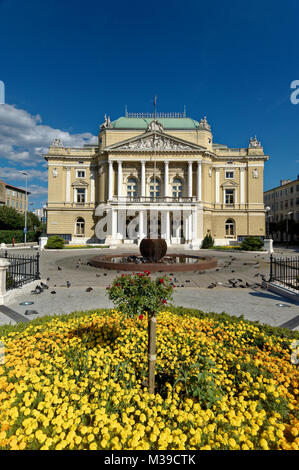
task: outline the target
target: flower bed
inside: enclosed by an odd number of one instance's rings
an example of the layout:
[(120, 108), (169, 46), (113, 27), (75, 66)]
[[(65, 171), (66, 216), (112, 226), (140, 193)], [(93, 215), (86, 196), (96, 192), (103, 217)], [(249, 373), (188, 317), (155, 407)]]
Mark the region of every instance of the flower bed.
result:
[(291, 360), (291, 344), (297, 333), (271, 333), (271, 328), (227, 316), (188, 312), (183, 309), (173, 309), (158, 314), (157, 333), (156, 395), (149, 394), (143, 384), (147, 371), (147, 322), (145, 317), (125, 318), (115, 311), (96, 311), (35, 321), (18, 329), (6, 328), (0, 337), (5, 345), (5, 361), (0, 367), (0, 449), (139, 449), (150, 450), (182, 449), (299, 449), (299, 423), (296, 408), (298, 397), (298, 370)]

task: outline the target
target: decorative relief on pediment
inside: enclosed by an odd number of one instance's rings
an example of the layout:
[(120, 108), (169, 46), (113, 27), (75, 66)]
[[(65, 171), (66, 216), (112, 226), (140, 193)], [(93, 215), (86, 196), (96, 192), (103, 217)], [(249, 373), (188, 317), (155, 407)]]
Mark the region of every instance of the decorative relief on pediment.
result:
[(163, 136), (152, 135), (152, 136), (128, 143), (117, 148), (117, 150), (124, 150), (147, 151), (163, 151), (161, 150), (168, 151), (185, 151), (194, 150), (194, 148), (185, 144), (178, 142)]

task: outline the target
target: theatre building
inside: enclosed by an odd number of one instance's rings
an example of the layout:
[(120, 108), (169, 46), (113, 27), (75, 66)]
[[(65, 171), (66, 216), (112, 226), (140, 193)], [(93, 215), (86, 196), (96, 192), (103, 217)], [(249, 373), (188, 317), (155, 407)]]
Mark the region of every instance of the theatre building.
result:
[(164, 237), (170, 245), (184, 244), (189, 247), (198, 248), (206, 234), (211, 233), (216, 245), (228, 245), (236, 243), (241, 236), (265, 236), (265, 214), (263, 196), (263, 180), (264, 162), (269, 159), (256, 137), (250, 138), (247, 148), (230, 148), (225, 145), (214, 143), (211, 128), (205, 117), (197, 121), (179, 113), (135, 114), (128, 113), (112, 122), (107, 116), (100, 128), (97, 145), (85, 146), (81, 148), (66, 148), (59, 139), (55, 140), (44, 157), (48, 162), (47, 235), (59, 234), (72, 243), (100, 243), (114, 244), (139, 243), (145, 236)]

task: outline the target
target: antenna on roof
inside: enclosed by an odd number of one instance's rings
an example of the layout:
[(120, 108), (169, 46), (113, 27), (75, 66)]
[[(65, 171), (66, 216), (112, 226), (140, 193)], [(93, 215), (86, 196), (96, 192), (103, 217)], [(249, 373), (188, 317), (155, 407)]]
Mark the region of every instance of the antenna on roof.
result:
[(184, 105), (184, 113), (183, 114), (185, 119), (186, 117), (186, 105)]
[(125, 117), (128, 117), (127, 105), (125, 105)]

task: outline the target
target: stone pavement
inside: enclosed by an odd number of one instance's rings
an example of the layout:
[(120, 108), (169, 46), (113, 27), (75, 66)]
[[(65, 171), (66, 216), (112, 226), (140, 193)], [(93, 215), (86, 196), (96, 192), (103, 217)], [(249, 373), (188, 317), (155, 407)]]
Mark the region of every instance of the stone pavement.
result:
[[(286, 323), (292, 329), (299, 329), (299, 305), (287, 299), (262, 289), (261, 285), (262, 275), (268, 280), (269, 272), (269, 255), (262, 253), (238, 253), (201, 250), (199, 254), (215, 255), (219, 259), (217, 268), (205, 272), (175, 273), (172, 277), (176, 286), (174, 294), (174, 304), (186, 307), (197, 308), (207, 312), (225, 312), (229, 314), (238, 316), (242, 315), (249, 320), (255, 320), (274, 326), (280, 326)], [(50, 287), (39, 294), (31, 294), (32, 286), (27, 286), (17, 290), (16, 294), (7, 307), (23, 317), (25, 321), (33, 319), (39, 316), (66, 313), (76, 311), (100, 308), (109, 308), (113, 306), (106, 294), (106, 288), (116, 276), (122, 272), (94, 268), (87, 264), (90, 257), (96, 253), (115, 254), (126, 251), (130, 253), (139, 251), (136, 247), (124, 247), (113, 250), (109, 249), (96, 249), (64, 251), (47, 251), (41, 252), (41, 273), (42, 281)], [(12, 315), (2, 313), (0, 308), (0, 324), (16, 322)], [(25, 310), (34, 310), (39, 313), (25, 316)], [(25, 301), (31, 301), (35, 303), (26, 307), (19, 304)], [(178, 249), (169, 248), (169, 253), (179, 253)], [(287, 250), (288, 256), (297, 255), (295, 251)], [(251, 287), (232, 287), (237, 280), (236, 286), (247, 285)], [(287, 252), (282, 249), (279, 254), (283, 255)], [(136, 266), (136, 272), (141, 271), (141, 267)], [(187, 254), (188, 250), (180, 250), (181, 253)], [(69, 280), (70, 287), (66, 287)], [(92, 287), (89, 292), (85, 290)], [(153, 277), (161, 275), (157, 273)]]

